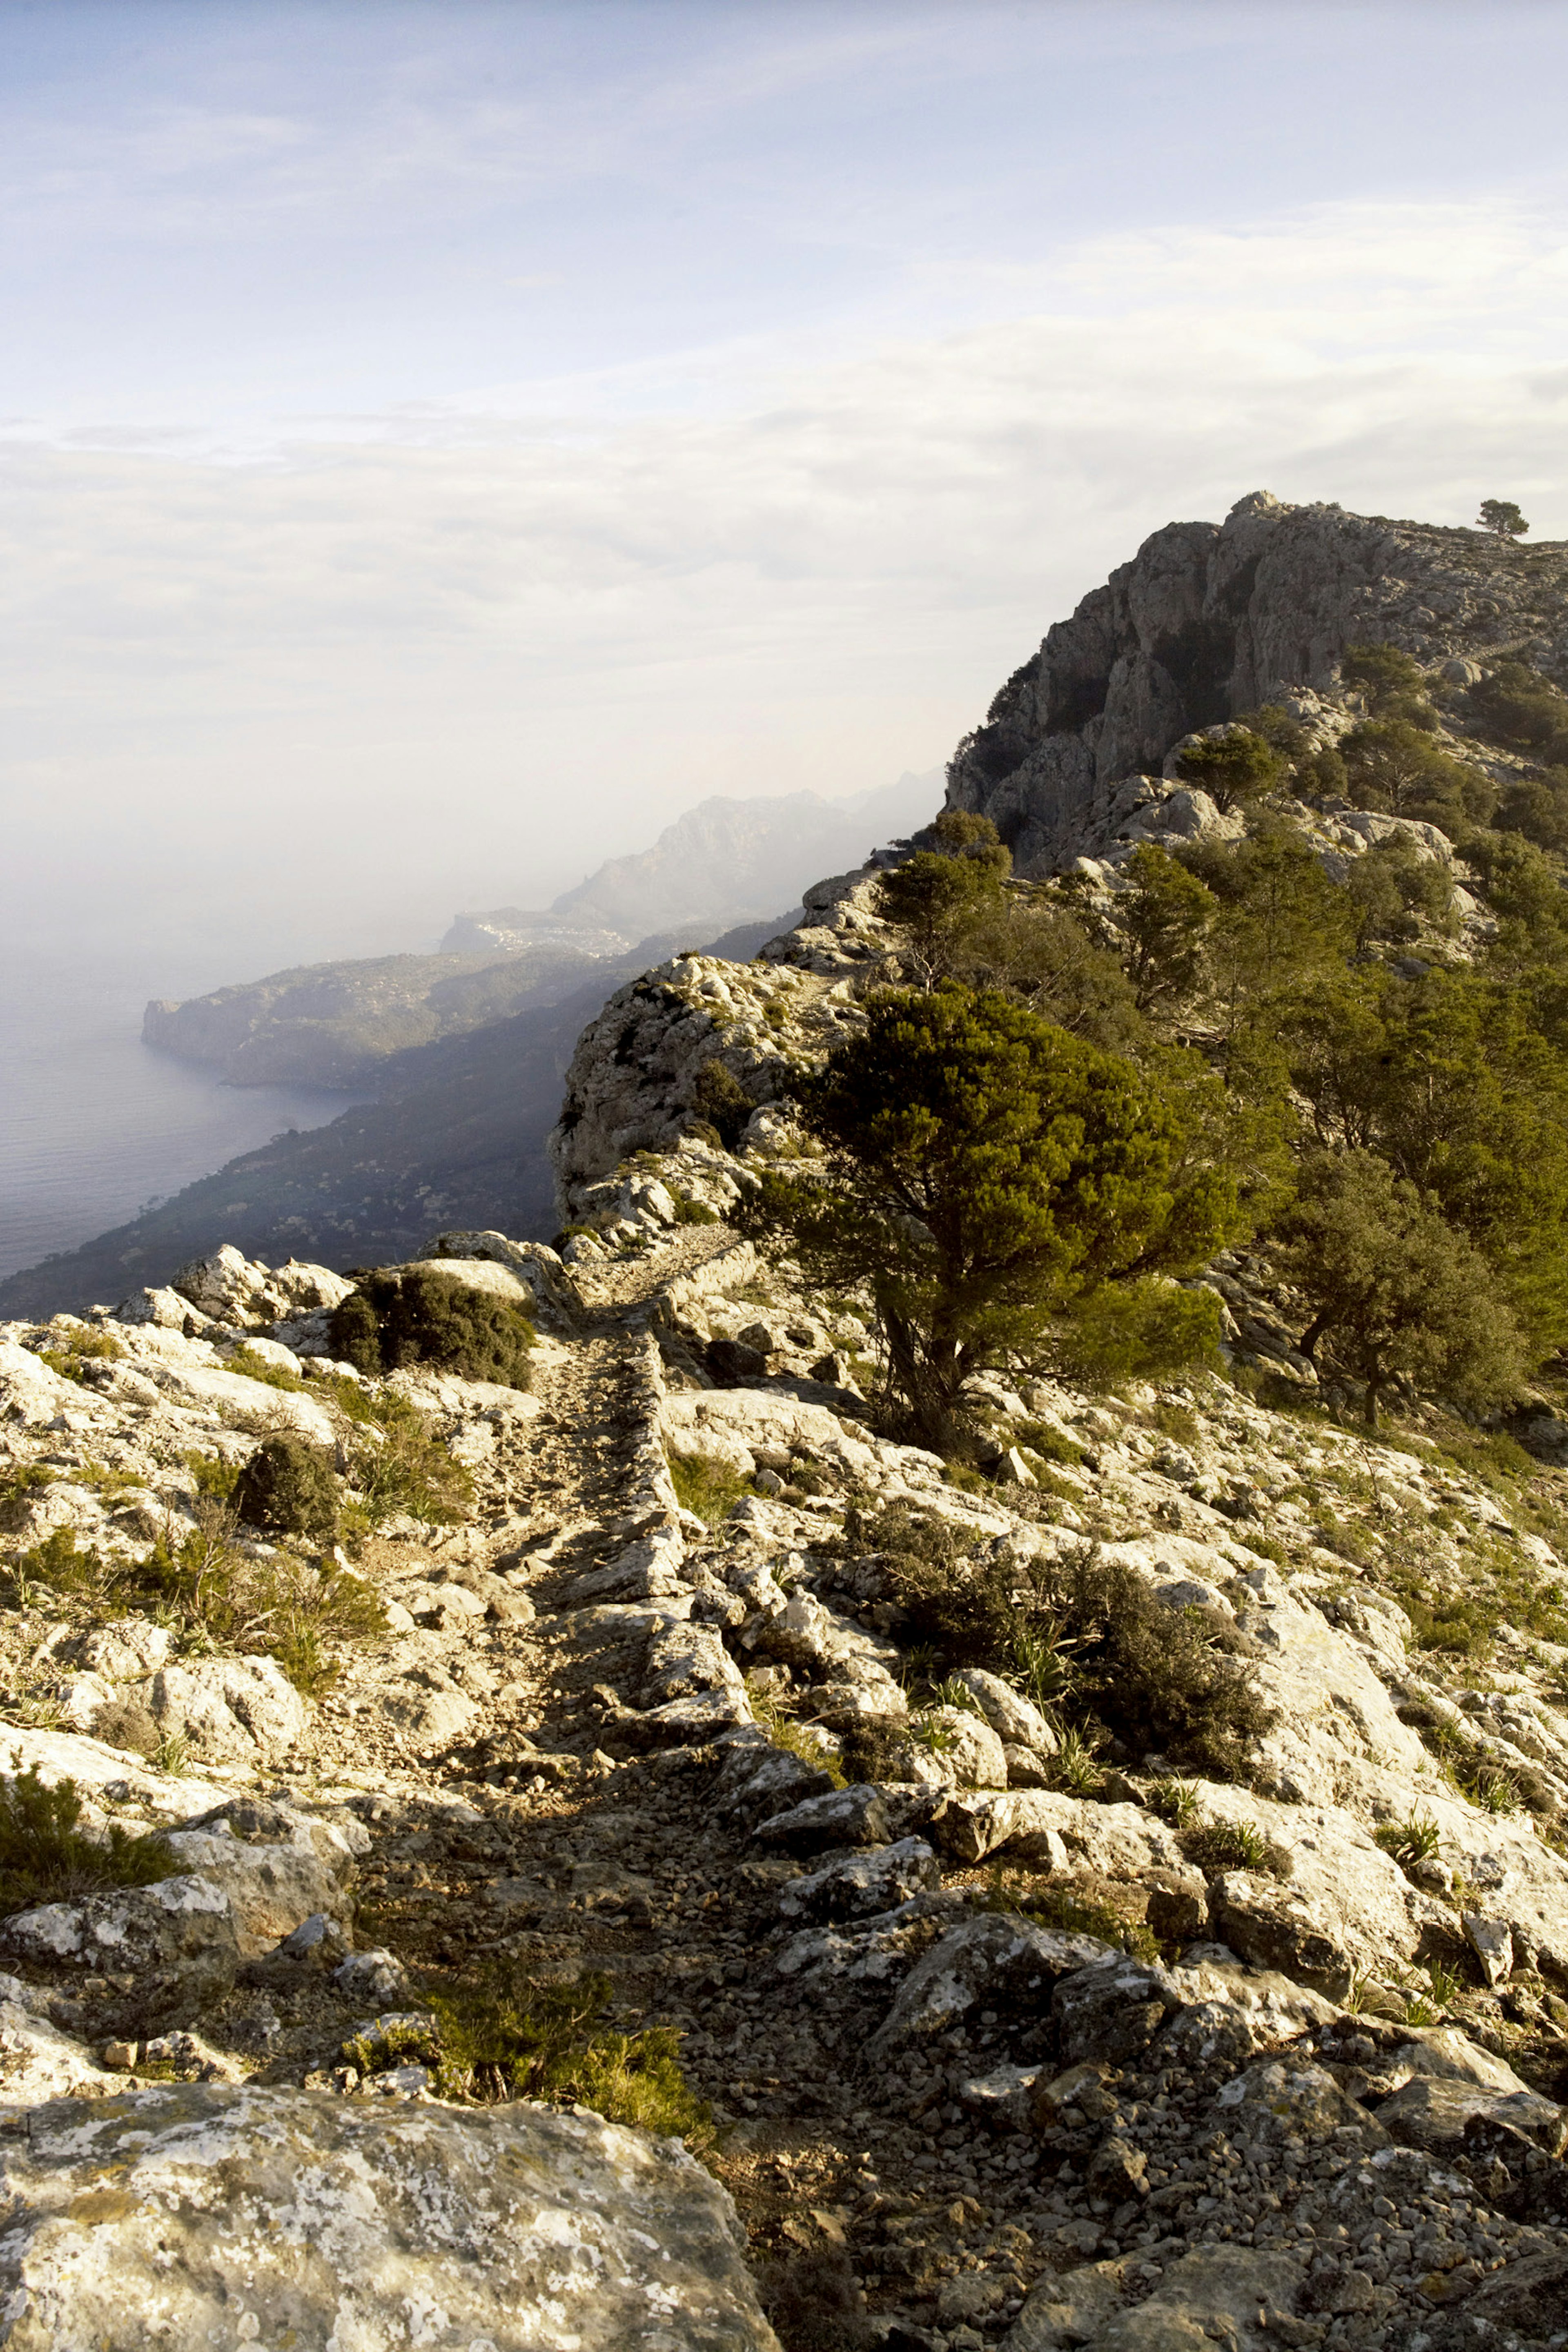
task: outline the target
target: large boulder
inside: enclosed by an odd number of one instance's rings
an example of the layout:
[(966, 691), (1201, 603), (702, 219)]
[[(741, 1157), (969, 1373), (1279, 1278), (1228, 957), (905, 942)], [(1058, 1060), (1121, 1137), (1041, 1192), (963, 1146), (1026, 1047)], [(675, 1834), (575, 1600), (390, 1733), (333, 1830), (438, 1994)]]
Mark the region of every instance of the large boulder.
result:
[(137, 2033), (187, 2021), (231, 1990), (241, 1954), (234, 1906), (225, 1891), (203, 1876), (181, 1874), (144, 1886), (111, 1890), (73, 1902), (42, 1906), (0, 1922), (0, 1946), (20, 1965), (47, 1974), (50, 1982), (86, 1996), (93, 2031)]
[(801, 1875), (784, 1887), (780, 1898), (780, 1915), (791, 1924), (828, 1922), (888, 1913), (917, 1895), (941, 1886), (941, 1866), (933, 1851), (922, 1839), (908, 1838), (867, 1853), (840, 1855), (816, 1871)]
[(340, 1823), (316, 1820), (278, 1803), (241, 1798), (168, 1835), (165, 1841), (179, 1871), (201, 1875), (229, 1895), (241, 1953), (247, 1958), (270, 1949), (313, 1915), (324, 1913), (346, 1923), (353, 1916), (352, 1885), (356, 1856), (370, 1846), (369, 1833), (357, 1822)]
[(162, 1667), (140, 1695), (162, 1734), (184, 1739), (191, 1755), (216, 1762), (273, 1765), (282, 1760), (304, 1731), (308, 1716), (302, 1697), (273, 1658), (259, 1656), (190, 1660)]
[(15, 2347), (289, 2343), (299, 2352), (389, 2352), (416, 2341), (491, 2352), (778, 2352), (744, 2265), (744, 2239), (728, 2194), (674, 2141), (520, 2102), (469, 2112), (400, 2100), (351, 2101), (300, 2091), (193, 2084), (33, 2109), (25, 2137), (5, 2141), (1, 2188), (8, 2212), (0, 2273), (8, 2343)]

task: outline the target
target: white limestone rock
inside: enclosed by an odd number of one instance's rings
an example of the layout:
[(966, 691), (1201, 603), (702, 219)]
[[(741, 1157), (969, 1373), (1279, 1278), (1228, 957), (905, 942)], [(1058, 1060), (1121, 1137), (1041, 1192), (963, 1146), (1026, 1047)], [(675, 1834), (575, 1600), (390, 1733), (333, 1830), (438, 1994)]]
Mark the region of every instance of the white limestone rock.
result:
[(191, 1754), (219, 1764), (269, 1765), (280, 1762), (303, 1735), (308, 1719), (305, 1702), (274, 1658), (258, 1655), (234, 1658), (212, 1657), (172, 1664), (160, 1668), (138, 1693), (164, 1737), (184, 1738)]
[(607, 2124), (585, 2112), (561, 2113), (520, 2102), (465, 2112), (405, 2099), (337, 2100), (324, 2094), (215, 2084), (171, 2084), (85, 2105), (73, 2102), (33, 2110), (25, 2137), (4, 2142), (0, 2182), (10, 2222), (0, 2255), (0, 2286), (13, 2341), (67, 2347), (123, 2341), (126, 2315), (167, 2344), (272, 2343), (281, 2332), (302, 2352), (405, 2352), (412, 2326), (429, 2340), (500, 2351), (778, 2352), (744, 2264), (742, 2235), (730, 2197), (677, 2143)]

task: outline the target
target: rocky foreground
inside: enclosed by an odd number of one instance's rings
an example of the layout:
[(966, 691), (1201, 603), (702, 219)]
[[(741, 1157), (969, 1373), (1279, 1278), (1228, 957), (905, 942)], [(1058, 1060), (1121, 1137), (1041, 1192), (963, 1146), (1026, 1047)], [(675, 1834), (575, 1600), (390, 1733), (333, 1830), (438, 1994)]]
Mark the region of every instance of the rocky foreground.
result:
[[(339, 1675), (308, 1700), (264, 1644), (227, 1656), (157, 1608), (112, 1609), (38, 1564), (89, 1549), (132, 1582), (151, 1542), (201, 1523), (200, 1463), (241, 1460), (279, 1426), (345, 1449), (344, 1373), (319, 1355), (336, 1276), (220, 1257), (94, 1321), (7, 1327), (0, 1357), (13, 1583), (4, 1620), (6, 1768), (81, 1790), (87, 1835), (165, 1833), (166, 1875), (19, 1912), (2, 1922), (7, 2341), (404, 2343), (407, 2310), (428, 2309), (436, 2344), (737, 2346), (818, 2344), (1089, 2346), (1552, 2342), (1568, 2326), (1562, 2091), (1568, 2087), (1568, 1723), (1556, 1691), (1568, 1647), (1502, 1620), (1485, 1669), (1419, 1644), (1393, 1589), (1412, 1539), (1428, 1576), (1538, 1596), (1561, 1572), (1544, 1535), (1558, 1475), (1510, 1482), (1410, 1441), (1371, 1445), (1319, 1414), (1267, 1410), (1227, 1382), (1106, 1401), (994, 1388), (998, 1482), (954, 1487), (933, 1457), (876, 1438), (858, 1397), (856, 1318), (793, 1296), (721, 1226), (675, 1227), (643, 1169), (573, 1275), (538, 1247), (462, 1234), (432, 1244), (446, 1270), (533, 1297), (542, 1328), (531, 1392), (406, 1371), (393, 1379), (474, 1486), (453, 1525), (392, 1513), (357, 1548), (387, 1622), (335, 1647)], [(1275, 1718), (1238, 1782), (1182, 1780), (1152, 1758), (1085, 1759), (1014, 1682), (975, 1668), (934, 1696), (904, 1654), (887, 1559), (858, 1532), (898, 1509), (948, 1525), (975, 1556), (1037, 1559), (1089, 1541), (1170, 1607), (1216, 1612), (1244, 1642)], [(442, 1995), (505, 1961), (548, 1983), (603, 1970), (623, 2031), (668, 2026), (715, 2132), (705, 2158), (576, 2108), (444, 2095)], [(889, 1738), (884, 1778), (836, 1786), (868, 1720)], [(122, 2333), (129, 2280), (144, 2332)], [(237, 1559), (287, 1554), (242, 1536)]]

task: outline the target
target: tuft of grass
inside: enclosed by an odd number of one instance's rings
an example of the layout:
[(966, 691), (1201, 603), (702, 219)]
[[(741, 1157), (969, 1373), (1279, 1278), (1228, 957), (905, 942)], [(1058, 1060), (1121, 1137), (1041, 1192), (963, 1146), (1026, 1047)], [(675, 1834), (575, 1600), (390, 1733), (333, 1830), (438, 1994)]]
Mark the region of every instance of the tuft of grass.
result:
[(1207, 1822), (1182, 1833), (1181, 1843), (1185, 1855), (1207, 1874), (1241, 1868), (1285, 1878), (1289, 1875), (1289, 1857), (1254, 1822)]
[(911, 1742), (933, 1755), (942, 1755), (952, 1752), (958, 1746), (958, 1734), (952, 1727), (941, 1722), (933, 1715), (922, 1715), (910, 1718), (907, 1736)]
[(178, 1777), (185, 1770), (188, 1759), (188, 1741), (184, 1734), (167, 1734), (160, 1740), (150, 1759), (155, 1768), (173, 1777)]
[(1197, 1791), (1193, 1783), (1176, 1775), (1168, 1775), (1155, 1781), (1149, 1793), (1149, 1807), (1172, 1828), (1184, 1830), (1195, 1827), (1200, 1820), (1200, 1805)]
[(1440, 1831), (1437, 1822), (1428, 1816), (1414, 1816), (1406, 1821), (1381, 1825), (1373, 1833), (1375, 1843), (1403, 1867), (1407, 1868), (1436, 1854), (1440, 1842)]
[(162, 1836), (133, 1837), (112, 1826), (102, 1842), (88, 1836), (79, 1827), (83, 1801), (69, 1778), (47, 1787), (33, 1767), (0, 1785), (0, 1913), (9, 1914), (45, 1904), (70, 1900), (111, 1887), (147, 1885), (171, 1874), (175, 1865)]
[(336, 1374), (325, 1383), (342, 1414), (362, 1434), (347, 1447), (351, 1498), (341, 1514), (341, 1530), (348, 1539), (368, 1533), (385, 1517), (401, 1511), (428, 1525), (458, 1525), (466, 1516), (474, 1496), (471, 1476), (434, 1437), (424, 1415), (395, 1391), (369, 1391), (355, 1381)]
[(745, 1478), (719, 1461), (705, 1455), (679, 1453), (668, 1456), (668, 1468), (677, 1496), (681, 1506), (713, 1527), (721, 1523), (742, 1497), (752, 1491)]
[(57, 1481), (58, 1473), (46, 1465), (37, 1463), (25, 1463), (6, 1471), (0, 1478), (0, 1528), (16, 1529), (24, 1525), (28, 1499)]
[(955, 1675), (947, 1677), (934, 1685), (932, 1695), (937, 1704), (984, 1718), (984, 1710), (973, 1691)]
[(591, 2107), (609, 2121), (681, 2139), (696, 2153), (713, 2143), (710, 2111), (691, 2091), (679, 2064), (679, 2034), (662, 2026), (627, 2034), (605, 2020), (614, 1989), (608, 1976), (589, 1973), (568, 1984), (538, 1981), (525, 1975), (513, 1962), (494, 1961), (455, 1985), (427, 1995), (437, 2025), (424, 2063), (433, 2063), (440, 2096), (488, 2104), (522, 2097)]
[(1057, 1755), (1048, 1760), (1048, 1769), (1053, 1787), (1076, 1797), (1091, 1797), (1098, 1793), (1104, 1780), (1103, 1768), (1098, 1762), (1095, 1751), (1100, 1741), (1094, 1727), (1086, 1733), (1071, 1726), (1062, 1732)]
[(1202, 1444), (1204, 1435), (1202, 1425), (1191, 1409), (1161, 1400), (1141, 1416), (1146, 1424), (1190, 1451)]
[(71, 1482), (90, 1486), (110, 1500), (120, 1495), (146, 1488), (148, 1480), (139, 1473), (114, 1469), (102, 1463), (88, 1457), (68, 1473)]
[(826, 1772), (835, 1788), (849, 1785), (837, 1756), (819, 1744), (808, 1728), (785, 1714), (773, 1697), (761, 1693), (750, 1694), (753, 1718), (772, 1745)]
[(89, 1362), (121, 1360), (125, 1354), (123, 1347), (109, 1333), (84, 1328), (79, 1333), (73, 1332), (63, 1348), (42, 1348), (38, 1352), (43, 1361), (58, 1375), (79, 1384), (84, 1383), (86, 1367)]
[(1087, 1935), (1148, 1962), (1161, 1958), (1158, 1941), (1144, 1922), (1130, 1919), (1105, 1902), (1093, 1900), (1065, 1887), (1044, 1881), (1016, 1883), (1003, 1865), (993, 1864), (984, 1892), (970, 1895), (975, 1908), (1020, 1914), (1040, 1927), (1064, 1933)]
[(1022, 1625), (1012, 1638), (1012, 1656), (1018, 1681), (1025, 1693), (1042, 1712), (1048, 1713), (1069, 1700), (1077, 1685), (1078, 1676), (1068, 1652), (1070, 1646), (1037, 1626)]

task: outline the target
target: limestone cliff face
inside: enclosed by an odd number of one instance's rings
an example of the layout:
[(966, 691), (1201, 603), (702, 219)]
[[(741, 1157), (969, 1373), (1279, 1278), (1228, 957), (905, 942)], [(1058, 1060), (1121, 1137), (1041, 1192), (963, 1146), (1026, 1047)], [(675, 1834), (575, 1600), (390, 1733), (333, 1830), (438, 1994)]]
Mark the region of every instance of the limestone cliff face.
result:
[(1003, 686), (983, 727), (961, 745), (950, 770), (948, 804), (989, 814), (1014, 852), (1016, 871), (1038, 875), (1097, 845), (1113, 786), (1131, 774), (1154, 772), (1184, 733), (1229, 719), (1291, 688), (1321, 688), (1332, 684), (1346, 646), (1367, 640), (1394, 643), (1424, 662), (1516, 653), (1559, 678), (1568, 676), (1568, 552), (1559, 544), (1523, 549), (1474, 531), (1354, 516), (1333, 505), (1289, 506), (1261, 491), (1240, 500), (1222, 525), (1179, 521), (1156, 532), (1067, 619), (1050, 627), (1038, 651)]

